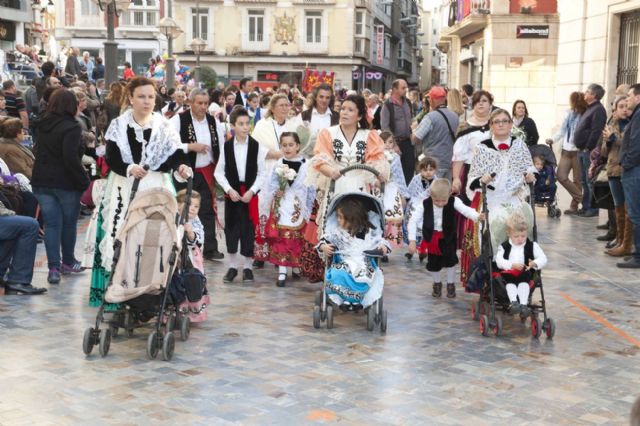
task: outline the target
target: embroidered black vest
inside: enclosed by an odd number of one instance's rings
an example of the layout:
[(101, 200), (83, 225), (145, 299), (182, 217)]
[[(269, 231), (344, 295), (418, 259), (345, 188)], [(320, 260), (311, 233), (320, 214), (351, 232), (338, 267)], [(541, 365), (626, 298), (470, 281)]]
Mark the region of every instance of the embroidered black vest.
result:
[[(182, 143), (197, 143), (196, 135), (191, 112), (188, 110), (179, 114), (180, 122), (180, 135)], [(220, 153), (220, 145), (218, 139), (216, 118), (207, 113), (206, 112), (205, 116), (208, 123), (209, 131), (211, 135), (211, 145), (214, 165), (218, 161)], [(190, 166), (195, 169), (197, 153), (195, 152), (189, 152), (188, 155)]]
[[(456, 239), (456, 232), (455, 211), (454, 207), (455, 197), (450, 197), (443, 209), (442, 224), (443, 239), (449, 243), (452, 242), (455, 244)], [(431, 196), (423, 201), (424, 212), (423, 219), (423, 225), (422, 230), (424, 241), (430, 241), (432, 237), (434, 229), (434, 211), (433, 201)]]
[[(225, 163), (225, 175), (231, 187), (240, 193), (240, 184), (234, 150), (234, 138), (230, 138), (224, 145)], [(248, 148), (245, 172), (245, 179), (244, 183), (247, 190), (252, 186), (256, 179), (258, 168), (258, 159), (259, 145), (257, 141), (250, 136), (248, 136)]]
[[(534, 260), (534, 255), (533, 242), (527, 238), (524, 247), (524, 265), (528, 265), (530, 261)], [(508, 240), (501, 244), (504, 251), (504, 259), (508, 261), (512, 247), (512, 246)]]

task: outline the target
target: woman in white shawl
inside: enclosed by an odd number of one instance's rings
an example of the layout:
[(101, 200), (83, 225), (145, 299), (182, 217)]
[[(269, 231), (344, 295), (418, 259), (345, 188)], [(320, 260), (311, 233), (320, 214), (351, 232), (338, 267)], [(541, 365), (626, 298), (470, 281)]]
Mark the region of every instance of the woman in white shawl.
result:
[[(535, 170), (529, 149), (523, 140), (511, 137), (512, 119), (508, 111), (500, 108), (492, 112), (490, 119), (491, 138), (481, 142), (473, 158), (469, 172), (469, 189), (478, 191), (483, 183), (487, 185), (487, 202), (489, 213), (488, 217), (494, 254), (499, 245), (506, 239), (506, 220), (511, 214), (518, 212), (531, 224), (533, 217), (533, 213), (525, 198), (528, 194), (528, 189), (524, 184), (532, 182), (536, 179), (533, 174)], [(468, 223), (465, 231), (462, 258), (462, 272), (464, 281), (472, 263), (479, 254), (478, 228)]]
[(153, 112), (155, 103), (156, 89), (154, 81), (144, 77), (136, 77), (129, 82), (126, 88), (127, 98), (132, 107), (112, 121), (105, 135), (106, 143), (106, 162), (110, 169), (102, 200), (97, 206), (99, 213), (94, 215), (96, 222), (96, 239), (89, 304), (93, 306), (100, 306), (109, 277), (113, 253), (114, 239), (127, 211), (132, 187), (135, 177), (140, 179), (138, 192), (159, 187), (175, 192), (171, 176), (172, 171), (176, 180), (184, 182), (192, 173), (186, 155), (183, 151), (180, 137), (172, 126), (161, 114)]

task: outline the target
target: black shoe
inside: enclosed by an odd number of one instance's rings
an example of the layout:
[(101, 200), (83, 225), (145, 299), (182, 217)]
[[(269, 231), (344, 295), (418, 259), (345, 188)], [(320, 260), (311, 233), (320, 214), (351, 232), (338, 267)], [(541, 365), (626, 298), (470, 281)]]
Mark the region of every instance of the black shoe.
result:
[(227, 272), (223, 278), (223, 282), (232, 282), (238, 274), (238, 270), (235, 268), (229, 268)]
[(427, 256), (427, 254), (419, 254), (419, 260), (421, 264)]
[(616, 263), (616, 266), (620, 268), (631, 269), (636, 269), (640, 268), (640, 259), (633, 257), (631, 259), (625, 262), (622, 262)]
[(436, 282), (438, 283), (433, 283), (432, 295), (434, 298), (438, 298), (441, 297), (442, 291), (442, 283), (440, 282)]
[(297, 280), (299, 280), (301, 277), (300, 273), (297, 273), (292, 271), (292, 279)]
[(253, 282), (254, 280), (254, 278), (253, 273), (251, 269), (246, 268), (244, 269), (243, 270), (243, 274), (242, 281), (245, 282)]
[(388, 263), (389, 261), (388, 256), (386, 255), (382, 257), (381, 260), (382, 263)]
[(598, 236), (596, 239), (599, 241), (611, 241), (615, 239), (616, 235), (616, 234), (610, 231), (606, 234), (601, 236)]
[(453, 283), (447, 283), (447, 298), (455, 298), (456, 296), (455, 284)]
[(286, 283), (286, 280), (284, 279), (278, 279), (276, 282), (276, 286), (279, 287), (285, 287)]
[(212, 251), (203, 253), (203, 255), (204, 259), (212, 261), (220, 260), (224, 259), (224, 254), (216, 250)]
[(607, 249), (611, 249), (619, 245), (617, 240), (612, 240), (607, 243), (605, 247)]
[(509, 313), (513, 315), (515, 315), (521, 313), (521, 305), (516, 301), (514, 302), (512, 302), (509, 307)]
[(599, 216), (599, 213), (597, 209), (592, 209), (590, 210), (582, 210), (584, 211), (578, 213), (577, 216), (580, 217), (584, 218), (597, 217)]
[(254, 260), (252, 266), (255, 268), (260, 269), (264, 267), (264, 261)]
[(384, 256), (384, 252), (380, 249), (375, 249), (371, 250), (367, 250), (363, 251), (364, 254), (369, 257), (377, 258), (381, 258)]
[(23, 284), (7, 283), (5, 287), (5, 295), (14, 295), (18, 294), (31, 295), (36, 295), (45, 293), (48, 289), (34, 287), (30, 284)]
[(409, 253), (405, 253), (404, 257), (405, 256), (407, 260), (407, 261), (411, 261), (413, 257), (413, 254)]

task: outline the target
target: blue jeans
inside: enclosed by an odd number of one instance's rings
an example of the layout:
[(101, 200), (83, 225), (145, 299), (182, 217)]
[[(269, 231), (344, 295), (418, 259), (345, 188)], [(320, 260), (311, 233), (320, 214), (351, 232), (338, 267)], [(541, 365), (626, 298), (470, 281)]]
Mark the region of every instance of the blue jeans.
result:
[(0, 216), (0, 278), (3, 278), (8, 268), (9, 272), (7, 282), (14, 284), (30, 284), (32, 280), (34, 264), (35, 259), (39, 226), (37, 221), (33, 218), (22, 216)]
[(77, 234), (77, 225), (80, 208), (80, 202), (81, 192), (50, 188), (34, 187), (33, 191), (40, 205), (45, 232), (44, 239), (49, 268), (60, 268), (61, 264), (60, 252), (62, 248), (62, 263), (72, 265), (75, 261), (74, 252)]
[(620, 177), (608, 177), (608, 181), (615, 207), (623, 206), (625, 203), (625, 197), (622, 183)]
[(591, 200), (593, 191), (592, 186), (588, 178), (588, 174), (590, 163), (590, 152), (586, 151), (580, 151), (578, 154), (578, 158), (581, 165), (581, 181), (583, 190), (582, 203), (582, 207), (585, 212), (596, 210), (591, 208)]
[(627, 213), (631, 222), (633, 225), (633, 234), (634, 248), (633, 257), (638, 261), (640, 261), (640, 166), (637, 166), (630, 169), (624, 170), (621, 179), (624, 191)]

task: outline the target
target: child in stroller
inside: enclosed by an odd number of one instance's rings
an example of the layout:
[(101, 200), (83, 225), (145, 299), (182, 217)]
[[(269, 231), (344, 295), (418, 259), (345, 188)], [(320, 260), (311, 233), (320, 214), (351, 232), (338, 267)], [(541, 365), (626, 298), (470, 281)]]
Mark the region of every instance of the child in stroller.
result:
[(359, 311), (363, 309), (367, 312), (367, 330), (372, 331), (375, 325), (380, 325), (381, 332), (386, 332), (386, 313), (383, 309), (382, 295), (384, 283), (383, 271), (378, 267), (378, 259), (390, 253), (390, 243), (383, 237), (384, 217), (380, 200), (375, 196), (362, 192), (340, 194), (333, 199), (327, 212), (324, 230), (316, 249), (324, 255), (327, 262), (323, 290), (317, 294), (313, 317), (315, 328), (319, 328), (321, 320), (326, 320), (328, 329), (333, 328), (333, 307), (337, 306), (344, 311)]
[(546, 145), (535, 145), (530, 147), (531, 152), (534, 165), (537, 171), (535, 174), (536, 178), (533, 197), (536, 205), (546, 206), (548, 210), (548, 216), (558, 218), (561, 214), (561, 210), (557, 207), (556, 196), (557, 189), (555, 168), (557, 164), (554, 153), (550, 147)]
[(371, 257), (381, 257), (387, 254), (390, 250), (388, 241), (384, 239), (380, 228), (374, 226), (371, 222), (375, 213), (369, 213), (361, 201), (355, 197), (343, 197), (335, 210), (335, 226), (328, 226), (329, 230), (320, 238), (318, 248), (326, 257), (332, 259), (331, 264), (326, 273), (327, 281), (327, 293), (331, 301), (343, 310), (358, 310), (369, 306), (381, 296), (384, 282), (382, 272)]
[(528, 227), (526, 220), (520, 214), (513, 214), (507, 221), (507, 230), (508, 240), (501, 244), (497, 251), (495, 261), (505, 284), (506, 291), (510, 302), (509, 310), (510, 314), (519, 314), (525, 318), (529, 316), (529, 298), (530, 290), (529, 283), (533, 278), (533, 271), (542, 269), (547, 264), (547, 258), (537, 242), (527, 239)]

